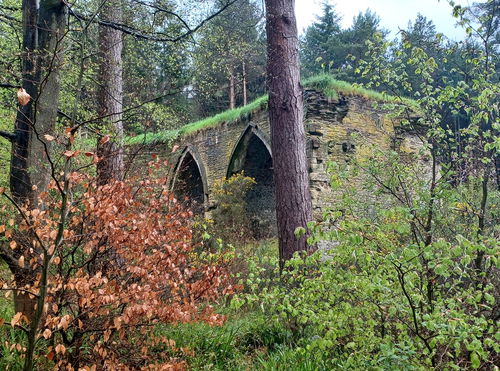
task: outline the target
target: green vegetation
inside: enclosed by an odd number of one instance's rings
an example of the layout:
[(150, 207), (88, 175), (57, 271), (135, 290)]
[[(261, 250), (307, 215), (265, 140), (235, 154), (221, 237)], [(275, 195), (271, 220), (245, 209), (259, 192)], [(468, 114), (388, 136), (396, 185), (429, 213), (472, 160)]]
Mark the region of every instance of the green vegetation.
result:
[(147, 145), (157, 143), (163, 143), (172, 141), (181, 136), (185, 136), (204, 129), (217, 126), (223, 123), (233, 123), (262, 109), (267, 106), (267, 96), (262, 96), (245, 106), (230, 110), (228, 110), (214, 116), (203, 119), (186, 125), (180, 128), (175, 130), (161, 131), (157, 133), (148, 133), (132, 137), (128, 137), (125, 141), (126, 144), (131, 145), (143, 144)]
[[(42, 196), (43, 211), (31, 208), (20, 216), (4, 205), (12, 191), (0, 192), (0, 370), (49, 369), (87, 369), (92, 365), (106, 369), (149, 369), (164, 361), (164, 368), (203, 370), (378, 370), (382, 371), (445, 370), (497, 370), (500, 363), (500, 222), (499, 137), (500, 16), (498, 0), (486, 0), (469, 8), (457, 6), (452, 9), (469, 36), (458, 44), (446, 39), (421, 15), (391, 43), (373, 12), (359, 13), (350, 29), (342, 29), (334, 8), (325, 4), (322, 17), (306, 31), (302, 46), (304, 87), (321, 92), (334, 102), (350, 95), (395, 117), (415, 112), (410, 124), (425, 125), (427, 132), (397, 141), (385, 153), (356, 134), (352, 153), (320, 159), (325, 182), (313, 194), (326, 195), (328, 179), (334, 200), (321, 216), (307, 224), (307, 240), (318, 250), (297, 254), (287, 262), (278, 261), (278, 241), (256, 232), (266, 229), (252, 214), (265, 215), (261, 206), (267, 200), (257, 187), (263, 183), (239, 174), (210, 185), (209, 219), (186, 212), (180, 195), (167, 195), (166, 169), (157, 158), (137, 180), (114, 183), (95, 189), (96, 137), (114, 132), (101, 126), (96, 102), (99, 68), (96, 55), (98, 26), (79, 19), (81, 27), (70, 27), (67, 34), (60, 99), (51, 104), (78, 122), (86, 123), (74, 137), (62, 134), (69, 121), (59, 117), (57, 129), (41, 137), (54, 143), (52, 176), (65, 188), (32, 187), (32, 197)], [(266, 109), (262, 27), (252, 0), (247, 0), (210, 21), (196, 35), (198, 46), (191, 46), (191, 39), (169, 44), (127, 36), (123, 52), (125, 108), (126, 145), (171, 145), (173, 141), (209, 128), (245, 123)], [(196, 18), (199, 0), (162, 2), (162, 6), (122, 2), (126, 23), (138, 32), (153, 29), (153, 37), (182, 35), (184, 27), (173, 11)], [(0, 70), (4, 86), (17, 86), (22, 79), (20, 60), (36, 53), (23, 53), (18, 42), (23, 32), (18, 0), (0, 0)], [(13, 88), (0, 89), (0, 130), (11, 132), (18, 107)], [(0, 188), (9, 186), (10, 141), (0, 137)], [(13, 293), (21, 289), (40, 310), (37, 315), (15, 313)], [(72, 5), (76, 13), (102, 15), (91, 1), (79, 0)], [(243, 146), (231, 165), (264, 155)], [(258, 97), (252, 103), (196, 121), (226, 108)], [(248, 192), (255, 192), (262, 201), (250, 209)], [(306, 228), (296, 228), (296, 236), (303, 237)], [(28, 166), (27, 173), (40, 172), (36, 166)], [(34, 354), (35, 367), (25, 362)], [(29, 157), (43, 155), (29, 149)], [(397, 153), (399, 141), (406, 152)], [(66, 152), (58, 153), (67, 140)]]
[[(208, 128), (215, 127), (224, 123), (231, 124), (267, 107), (267, 95), (260, 97), (247, 105), (233, 109), (225, 111), (214, 116), (210, 117), (185, 125), (178, 129), (161, 131), (154, 133), (148, 133), (126, 138), (125, 143), (128, 145), (149, 145), (159, 143), (169, 143), (180, 137), (188, 135)], [(332, 99), (338, 99), (340, 94), (351, 96), (358, 96), (376, 102), (385, 103), (400, 104), (408, 106), (413, 109), (417, 109), (417, 103), (410, 99), (392, 96), (387, 94), (368, 89), (343, 81), (337, 80), (330, 74), (325, 73), (306, 79), (303, 83), (304, 87), (316, 89)]]
[(324, 93), (328, 97), (335, 100), (339, 99), (339, 93), (348, 96), (356, 96), (382, 103), (391, 103), (402, 104), (412, 108), (413, 109), (418, 107), (417, 102), (411, 99), (393, 96), (386, 93), (364, 88), (364, 87), (344, 81), (336, 80), (333, 75), (327, 73), (323, 73), (307, 79), (302, 84), (307, 88), (313, 88)]

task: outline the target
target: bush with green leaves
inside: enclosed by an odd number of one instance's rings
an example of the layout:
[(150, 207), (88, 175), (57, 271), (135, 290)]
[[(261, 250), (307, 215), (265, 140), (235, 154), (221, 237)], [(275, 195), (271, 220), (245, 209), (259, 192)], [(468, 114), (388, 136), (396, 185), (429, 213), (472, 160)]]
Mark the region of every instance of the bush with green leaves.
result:
[[(344, 165), (332, 164), (332, 186), (341, 193), (338, 203), (326, 213), (322, 222), (310, 224), (312, 232), (308, 242), (322, 246), (315, 254), (290, 260), (281, 274), (265, 275), (261, 264), (254, 264), (245, 284), (249, 291), (232, 301), (235, 306), (246, 305), (260, 310), (273, 321), (282, 322), (291, 330), (298, 352), (315, 353), (321, 359), (331, 361), (334, 368), (343, 369), (415, 370), (428, 368), (447, 369), (493, 369), (499, 362), (500, 338), (498, 330), (500, 253), (497, 204), (500, 200), (499, 192), (490, 189), (486, 211), (480, 228), (477, 216), (482, 204), (482, 182), (473, 179), (454, 189), (445, 178), (432, 178), (424, 161), (403, 162), (396, 152), (385, 154), (375, 151), (370, 158)], [(361, 186), (352, 184), (353, 171), (366, 173), (366, 180)]]
[(254, 179), (246, 176), (242, 172), (233, 175), (227, 179), (218, 180), (214, 185), (212, 195), (217, 201), (217, 207), (212, 211), (211, 215), (216, 232), (213, 234), (227, 241), (234, 242), (248, 240), (251, 238), (251, 232), (249, 226), (250, 222), (246, 210), (247, 205), (246, 200), (246, 195), (256, 183)]

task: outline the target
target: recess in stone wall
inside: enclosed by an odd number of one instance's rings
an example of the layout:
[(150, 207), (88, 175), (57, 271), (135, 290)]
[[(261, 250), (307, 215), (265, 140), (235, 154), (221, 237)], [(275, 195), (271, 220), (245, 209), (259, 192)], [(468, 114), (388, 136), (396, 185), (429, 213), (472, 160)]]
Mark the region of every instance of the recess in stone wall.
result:
[(256, 183), (247, 194), (246, 199), (246, 212), (255, 235), (253, 237), (258, 239), (275, 236), (276, 232), (275, 199), (274, 194), (272, 157), (268, 147), (261, 137), (259, 137), (258, 132), (255, 128), (249, 127), (242, 136), (233, 153), (227, 173), (228, 177), (243, 171), (245, 176), (253, 178)]

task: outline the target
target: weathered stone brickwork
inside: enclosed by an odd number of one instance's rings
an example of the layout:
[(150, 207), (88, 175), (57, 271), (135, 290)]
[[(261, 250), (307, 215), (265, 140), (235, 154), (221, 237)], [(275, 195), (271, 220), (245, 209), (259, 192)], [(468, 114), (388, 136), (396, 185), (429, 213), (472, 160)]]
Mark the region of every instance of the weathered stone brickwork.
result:
[[(340, 94), (337, 100), (330, 99), (318, 91), (307, 90), (305, 94), (306, 110), (305, 122), (308, 139), (308, 154), (313, 206), (316, 213), (335, 202), (335, 195), (329, 187), (329, 177), (326, 170), (329, 161), (348, 161), (353, 156), (367, 155), (373, 146), (382, 150), (397, 149), (404, 146), (413, 152), (420, 144), (411, 133), (399, 129), (400, 121), (393, 118), (381, 108), (375, 108), (374, 103), (360, 96), (345, 96)], [(247, 174), (257, 171), (272, 171), (271, 165), (267, 167), (248, 158), (248, 156), (265, 156), (264, 150), (271, 154), (268, 114), (266, 110), (261, 110), (230, 124), (222, 123), (215, 127), (207, 128), (181, 138), (175, 144), (178, 149), (172, 154), (170, 148), (156, 146), (148, 152), (156, 152), (163, 157), (169, 157), (172, 166), (169, 170), (172, 187), (181, 183), (178, 178), (183, 161), (187, 158), (196, 162), (199, 170), (204, 193), (205, 209), (208, 210), (216, 204), (210, 195), (215, 181), (242, 170)], [(260, 141), (260, 152), (249, 147)], [(264, 204), (268, 204), (272, 201), (265, 200)], [(190, 183), (184, 180), (183, 184)]]

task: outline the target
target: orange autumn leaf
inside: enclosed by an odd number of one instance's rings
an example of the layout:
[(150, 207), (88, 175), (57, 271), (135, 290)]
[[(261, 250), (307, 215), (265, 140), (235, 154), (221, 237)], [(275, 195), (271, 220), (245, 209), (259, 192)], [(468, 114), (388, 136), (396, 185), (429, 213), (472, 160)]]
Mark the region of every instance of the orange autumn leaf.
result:
[(17, 92), (17, 95), (18, 101), (21, 106), (26, 106), (30, 101), (31, 97), (26, 91), (24, 88), (20, 88)]
[(51, 337), (52, 333), (53, 332), (49, 329), (45, 329), (43, 332), (42, 336), (46, 339), (49, 339)]
[(58, 354), (60, 353), (64, 354), (66, 351), (66, 347), (62, 344), (57, 344), (55, 348), (56, 353)]
[(110, 139), (110, 136), (109, 135), (105, 135), (105, 136), (101, 138), (100, 143), (102, 145), (108, 143)]
[(22, 312), (18, 312), (12, 317), (11, 322), (11, 326), (14, 327), (18, 324), (20, 323), (22, 315), (23, 315)]
[[(216, 261), (204, 264), (194, 261), (193, 250), (199, 247), (193, 243), (190, 219), (192, 214), (182, 209), (179, 202), (165, 211), (164, 205), (171, 204), (173, 196), (165, 190), (166, 179), (154, 176), (123, 181), (112, 181), (102, 186), (96, 185), (95, 176), (87, 173), (71, 172), (67, 177), (72, 189), (77, 189), (69, 206), (62, 239), (56, 246), (55, 241), (60, 225), (60, 212), (61, 200), (54, 182), (49, 185), (49, 192), (40, 193), (44, 209), (25, 209), (31, 228), (41, 241), (32, 236), (17, 247), (33, 268), (43, 260), (43, 252), (53, 255), (49, 274), (44, 319), (37, 333), (38, 338), (56, 341), (53, 348), (48, 347), (41, 356), (56, 360), (57, 369), (70, 369), (74, 346), (58, 344), (60, 337), (89, 333), (88, 340), (89, 352), (81, 355), (81, 361), (92, 367), (96, 364), (105, 364), (111, 369), (134, 369), (131, 365), (120, 364), (120, 346), (128, 341), (132, 333), (142, 345), (131, 349), (131, 353), (144, 351), (145, 362), (158, 357), (157, 364), (178, 366), (167, 353), (153, 354), (151, 344), (160, 340), (150, 330), (155, 323), (189, 322), (199, 320), (211, 323), (221, 323), (222, 317), (201, 308), (225, 294), (229, 279), (228, 271)], [(39, 277), (33, 285), (24, 287), (35, 294), (39, 293)], [(162, 343), (175, 347), (175, 342), (165, 339)], [(162, 171), (159, 160), (151, 167)], [(91, 152), (85, 156), (96, 159), (95, 153)], [(80, 261), (88, 261), (92, 263), (78, 266)]]
[(64, 157), (65, 155), (68, 159), (74, 157), (75, 157), (79, 155), (80, 151), (76, 151), (66, 150), (64, 153)]

